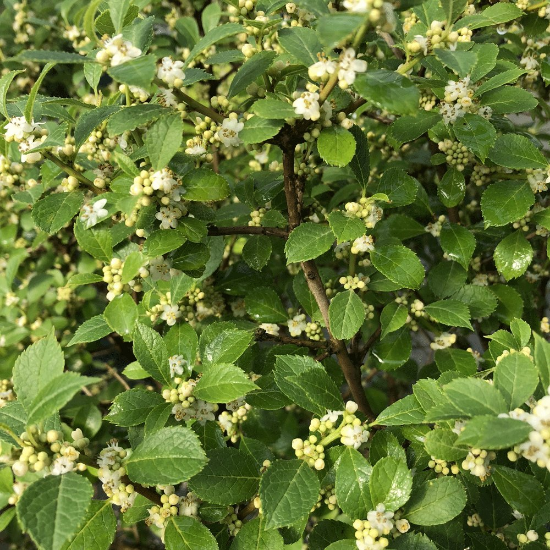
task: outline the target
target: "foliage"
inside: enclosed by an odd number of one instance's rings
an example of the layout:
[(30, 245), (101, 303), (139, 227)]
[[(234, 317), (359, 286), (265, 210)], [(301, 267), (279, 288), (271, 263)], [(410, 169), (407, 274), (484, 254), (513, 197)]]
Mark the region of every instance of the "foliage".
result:
[(3, 540), (16, 549), (103, 550), (114, 547), (222, 550), (327, 550), (543, 548), (550, 545), (550, 349), (547, 311), (550, 166), (547, 157), (550, 9), (546, 1), (425, 0), (403, 1), (246, 0), (175, 2), (132, 0), (62, 1), (4, 0), (0, 15), (0, 248), (0, 528)]

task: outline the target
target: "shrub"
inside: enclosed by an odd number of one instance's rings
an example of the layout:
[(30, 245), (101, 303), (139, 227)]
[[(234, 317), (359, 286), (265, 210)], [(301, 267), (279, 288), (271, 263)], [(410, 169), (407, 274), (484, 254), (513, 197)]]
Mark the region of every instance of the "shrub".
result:
[(547, 193), (550, 176), (547, 154), (550, 7), (545, 2), (412, 1), (232, 0), (227, 3), (121, 1), (5, 1), (1, 15), (0, 142), (1, 247), (0, 302), (0, 492), (3, 539), (17, 548), (104, 550), (117, 547), (255, 550), (381, 550), (541, 549), (550, 546), (550, 394), (550, 322), (545, 315), (549, 271), (547, 240), (550, 224)]

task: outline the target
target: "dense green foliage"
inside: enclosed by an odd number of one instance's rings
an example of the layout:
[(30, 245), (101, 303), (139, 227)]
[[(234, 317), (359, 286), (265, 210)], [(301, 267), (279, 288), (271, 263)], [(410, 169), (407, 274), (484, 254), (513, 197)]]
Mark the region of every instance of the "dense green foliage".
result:
[(4, 0), (0, 20), (0, 429), (0, 537), (13, 548), (55, 550), (126, 548), (210, 550), (457, 550), (542, 549), (550, 546), (550, 325), (547, 312), (550, 165), (547, 160), (550, 11), (547, 1), (407, 0), (392, 3), (381, 0), (235, 0), (223, 1), (71, 0)]

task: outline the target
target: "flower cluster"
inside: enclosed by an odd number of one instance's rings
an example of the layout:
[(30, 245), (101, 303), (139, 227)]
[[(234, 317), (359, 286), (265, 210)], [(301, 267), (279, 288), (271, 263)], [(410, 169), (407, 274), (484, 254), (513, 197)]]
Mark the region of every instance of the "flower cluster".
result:
[(444, 101), (440, 106), (440, 111), (446, 124), (455, 122), (458, 118), (463, 117), (465, 113), (476, 113), (488, 119), (491, 118), (492, 110), (489, 106), (480, 106), (478, 101), (474, 100), (475, 89), (470, 84), (470, 76), (466, 77), (457, 81), (450, 80), (445, 87), (445, 94)]
[(488, 451), (474, 448), (469, 451), (467, 456), (462, 463), (462, 468), (465, 470), (469, 470), (471, 474), (481, 479), (481, 481), (485, 481), (490, 474), (491, 470), (490, 462), (496, 459), (496, 453), (492, 451)]
[(345, 204), (345, 215), (349, 217), (355, 217), (363, 220), (367, 228), (370, 229), (374, 228), (377, 223), (382, 219), (383, 214), (383, 210), (375, 204), (374, 198), (361, 197), (358, 202), (349, 202)]
[(172, 413), (177, 421), (186, 421), (194, 419), (203, 424), (207, 421), (212, 421), (216, 419), (214, 414), (218, 409), (218, 405), (206, 402), (193, 396), (193, 392), (197, 382), (195, 379), (182, 380), (178, 377), (173, 380), (177, 387), (170, 389), (164, 389), (162, 395), (166, 402), (173, 404)]
[(217, 420), (220, 427), (233, 443), (237, 442), (241, 434), (240, 425), (247, 420), (247, 415), (252, 407), (242, 398), (225, 404), (226, 410), (220, 413)]
[(24, 116), (11, 118), (4, 128), (4, 138), (6, 142), (14, 142), (18, 143), (18, 148), (21, 154), (21, 162), (32, 164), (38, 162), (42, 159), (41, 153), (37, 151), (33, 152), (36, 147), (40, 146), (47, 137), (47, 130), (40, 128), (41, 124), (31, 120), (29, 123)]
[(359, 550), (382, 550), (390, 545), (390, 540), (386, 537), (391, 534), (394, 537), (407, 532), (410, 530), (410, 523), (405, 519), (398, 518), (394, 512), (387, 510), (384, 504), (379, 503), (375, 508), (367, 513), (367, 520), (354, 520), (353, 526), (356, 532), (356, 545)]
[(96, 60), (101, 63), (109, 63), (112, 68), (137, 58), (141, 56), (142, 52), (138, 47), (133, 46), (131, 42), (123, 38), (122, 34), (117, 35), (103, 40), (103, 48), (96, 53)]

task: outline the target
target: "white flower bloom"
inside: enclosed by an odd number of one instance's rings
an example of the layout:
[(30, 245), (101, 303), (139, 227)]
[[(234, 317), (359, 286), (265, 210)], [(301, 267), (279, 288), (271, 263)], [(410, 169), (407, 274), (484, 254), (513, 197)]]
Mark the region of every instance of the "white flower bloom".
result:
[(300, 336), (307, 326), (305, 314), (300, 314), (293, 317), (293, 319), (289, 320), (287, 324), (291, 336), (296, 337)]
[(374, 240), (372, 236), (369, 235), (365, 235), (356, 239), (355, 239), (351, 248), (351, 252), (354, 254), (369, 252), (374, 251)]
[(364, 443), (368, 441), (369, 433), (367, 429), (360, 425), (359, 426), (347, 424), (342, 430), (341, 433), (341, 443), (344, 445), (353, 447), (357, 449)]
[(274, 336), (278, 336), (279, 334), (280, 327), (276, 324), (270, 323), (263, 323), (259, 325), (259, 328), (263, 329), (266, 333)]
[(339, 417), (343, 415), (344, 413), (343, 411), (327, 410), (327, 414), (320, 418), (320, 421), (323, 422), (329, 421), (333, 423), (337, 422)]
[(312, 92), (303, 92), (293, 103), (294, 110), (297, 115), (302, 115), (304, 119), (315, 121), (321, 117), (319, 102), (319, 94)]
[(345, 88), (354, 83), (356, 77), (356, 73), (361, 73), (367, 71), (367, 62), (363, 60), (359, 60), (355, 58), (356, 54), (355, 50), (352, 47), (345, 50), (339, 65), (338, 78), (340, 87)]
[(227, 147), (233, 147), (237, 146), (241, 143), (241, 139), (239, 138), (238, 134), (244, 127), (244, 123), (240, 122), (234, 118), (225, 118), (221, 126), (216, 133), (216, 137)]
[(450, 333), (444, 332), (435, 337), (434, 341), (430, 345), (431, 349), (436, 350), (448, 348), (456, 342), (456, 335)]
[(525, 69), (529, 71), (538, 69), (539, 65), (538, 61), (535, 57), (531, 56), (525, 56), (521, 58), (520, 63)]
[(166, 322), (168, 326), (172, 326), (176, 324), (177, 319), (181, 317), (181, 312), (177, 305), (173, 305), (165, 304), (162, 312), (160, 318)]
[(25, 116), (11, 118), (8, 124), (4, 127), (5, 133), (3, 138), (7, 141), (14, 141), (21, 142), (33, 132), (39, 129), (39, 125), (32, 120), (30, 123), (26, 121)]
[(176, 355), (169, 357), (169, 362), (170, 374), (173, 379), (177, 375), (179, 376), (183, 374), (184, 370), (184, 366), (187, 366), (187, 362), (182, 355)]
[(62, 475), (66, 473), (70, 472), (74, 470), (75, 463), (65, 456), (61, 456), (54, 460), (51, 469), (51, 475)]
[(153, 281), (166, 280), (164, 281), (170, 280), (170, 275), (171, 265), (170, 261), (166, 259), (161, 256), (159, 256), (149, 261), (149, 269), (150, 275)]
[(200, 499), (194, 495), (194, 493), (190, 492), (180, 500), (179, 509), (179, 515), (181, 516), (198, 517), (198, 513), (199, 509)]
[(172, 176), (172, 172), (164, 167), (162, 170), (154, 172), (151, 176), (151, 185), (154, 190), (161, 190), (167, 194), (171, 192), (173, 188), (177, 187), (177, 182)]
[(131, 60), (140, 57), (143, 52), (138, 48), (133, 46), (131, 42), (123, 39), (122, 33), (105, 41), (103, 50), (100, 50), (96, 56), (99, 61), (103, 60), (101, 53), (106, 52), (107, 56), (110, 57), (110, 63), (112, 67), (117, 66)]
[(165, 89), (158, 89), (158, 99), (160, 104), (167, 107), (177, 107), (178, 102), (175, 96), (171, 90)]
[(159, 212), (156, 213), (155, 216), (157, 220), (161, 221), (160, 228), (165, 229), (176, 228), (178, 224), (178, 220), (182, 215), (181, 209), (170, 206), (161, 207)]
[(268, 161), (268, 153), (267, 149), (263, 149), (263, 150), (259, 152), (254, 155), (255, 160), (261, 164), (266, 164)]
[(381, 503), (377, 505), (375, 510), (372, 510), (367, 513), (367, 518), (372, 528), (376, 529), (380, 532), (378, 533), (386, 535), (389, 534), (393, 527), (393, 523), (392, 519), (394, 515), (394, 513), (390, 511), (386, 511), (385, 505)]
[(369, 4), (367, 0), (344, 0), (343, 5), (349, 12), (354, 13), (367, 13), (369, 10)]
[(308, 72), (310, 78), (315, 81), (323, 79), (326, 75), (330, 75), (334, 73), (338, 65), (333, 61), (326, 58), (320, 58), (320, 60), (309, 67)]
[(19, 144), (18, 148), (21, 153), (21, 162), (25, 162), (30, 164), (38, 162), (43, 158), (40, 152), (33, 152), (32, 150), (43, 143), (41, 139), (35, 140), (35, 136), (31, 135)]
[(400, 533), (405, 533), (409, 531), (410, 529), (410, 523), (405, 519), (399, 519), (395, 521), (395, 526)]
[(185, 76), (183, 69), (184, 64), (181, 60), (174, 61), (169, 57), (164, 57), (161, 64), (158, 69), (157, 76), (173, 88), (175, 79), (184, 80)]
[(95, 225), (103, 218), (107, 216), (108, 212), (104, 207), (108, 201), (105, 199), (100, 199), (93, 203), (93, 205), (84, 205), (80, 218), (82, 221), (86, 222), (86, 228), (89, 228)]
[(192, 147), (189, 147), (185, 149), (185, 153), (192, 156), (196, 156), (201, 157), (205, 156), (207, 151), (205, 147), (199, 144), (197, 144)]

